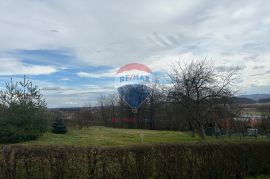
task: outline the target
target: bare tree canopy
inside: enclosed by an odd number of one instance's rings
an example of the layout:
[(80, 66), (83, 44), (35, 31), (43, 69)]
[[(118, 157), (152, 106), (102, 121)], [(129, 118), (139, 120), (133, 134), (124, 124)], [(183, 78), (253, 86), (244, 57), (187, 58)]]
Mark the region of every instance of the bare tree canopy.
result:
[(211, 62), (206, 59), (199, 61), (194, 60), (187, 64), (187, 63), (182, 65), (180, 61), (173, 67), (171, 72), (169, 76), (171, 80), (172, 86), (169, 91), (169, 101), (180, 104), (184, 107), (186, 111), (189, 116), (189, 122), (194, 128), (199, 130), (199, 133), (202, 139), (205, 137), (204, 128), (207, 123), (207, 121), (214, 112), (224, 104), (228, 102), (226, 101), (235, 94), (234, 85), (236, 77), (236, 71), (227, 72), (223, 71), (219, 71), (212, 66)]

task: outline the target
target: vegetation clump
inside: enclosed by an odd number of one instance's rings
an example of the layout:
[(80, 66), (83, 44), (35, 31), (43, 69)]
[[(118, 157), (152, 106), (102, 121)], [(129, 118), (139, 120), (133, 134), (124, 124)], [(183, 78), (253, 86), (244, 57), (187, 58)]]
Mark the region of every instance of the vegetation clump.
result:
[(58, 118), (56, 119), (55, 119), (52, 125), (52, 132), (56, 134), (65, 134), (67, 131), (67, 129), (64, 123), (64, 121)]
[(32, 146), (20, 145), (11, 145), (4, 147), (4, 151), (0, 151), (0, 178), (79, 178), (83, 179), (90, 178), (154, 178), (179, 178), (202, 179), (246, 178), (250, 176), (265, 175), (270, 175), (270, 167), (269, 163), (270, 157), (270, 142), (257, 142), (255, 143), (227, 143), (205, 144), (165, 144), (116, 147), (92, 147), (94, 146), (81, 147), (52, 145), (42, 146), (36, 145)]
[(11, 78), (10, 83), (6, 83), (6, 86), (4, 90), (0, 91), (0, 143), (11, 143), (23, 141), (31, 140), (35, 139), (46, 131), (47, 127), (47, 120), (46, 103), (37, 86), (33, 85), (28, 79), (27, 81), (25, 76), (23, 82), (16, 82), (14, 83)]

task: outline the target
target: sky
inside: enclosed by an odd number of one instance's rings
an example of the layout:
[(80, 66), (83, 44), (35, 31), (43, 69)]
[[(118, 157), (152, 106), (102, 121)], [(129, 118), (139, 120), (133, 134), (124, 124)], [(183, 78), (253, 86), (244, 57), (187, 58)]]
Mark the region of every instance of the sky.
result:
[(146, 65), (162, 78), (177, 61), (208, 58), (213, 61), (216, 68), (231, 69), (236, 67), (240, 69), (238, 82), (241, 87), (241, 94), (270, 93), (270, 4), (268, 0), (226, 0), (222, 1), (204, 0), (139, 0), (135, 1), (129, 0), (48, 0), (0, 0), (0, 89), (12, 77), (19, 80), (25, 75), (39, 86), (46, 99), (49, 107), (68, 107), (81, 106), (89, 104), (95, 104), (100, 95), (112, 93), (116, 91), (113, 84), (116, 71), (122, 66), (129, 63), (141, 63)]

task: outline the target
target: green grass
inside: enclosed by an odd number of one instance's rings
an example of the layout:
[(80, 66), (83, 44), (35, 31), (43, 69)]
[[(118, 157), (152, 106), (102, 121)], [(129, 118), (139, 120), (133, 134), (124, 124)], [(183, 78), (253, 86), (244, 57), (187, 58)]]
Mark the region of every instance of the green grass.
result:
[(152, 130), (130, 129), (119, 129), (103, 127), (96, 127), (84, 128), (80, 130), (71, 130), (66, 134), (54, 134), (50, 132), (45, 133), (42, 137), (35, 141), (26, 142), (23, 144), (34, 144), (63, 145), (69, 145), (84, 146), (91, 145), (114, 146), (121, 146), (138, 144), (142, 144), (142, 134), (143, 136), (143, 144), (155, 143), (174, 142), (194, 142), (198, 141), (198, 137), (193, 138), (190, 134), (182, 132), (174, 131), (156, 131)]
[[(175, 131), (164, 131), (152, 130), (130, 129), (118, 129), (96, 126), (97, 127), (84, 128), (80, 130), (71, 130), (66, 134), (54, 134), (50, 132), (45, 133), (44, 135), (37, 140), (25, 142), (21, 144), (34, 145), (66, 145), (87, 146), (91, 145), (98, 146), (122, 146), (131, 145), (142, 144), (142, 134), (143, 136), (143, 144), (160, 143), (167, 143), (165, 142), (174, 143), (196, 143), (200, 141), (198, 136), (192, 137), (190, 133)], [(216, 139), (215, 137), (207, 137), (205, 142), (227, 142), (250, 141), (254, 141), (269, 140), (259, 137), (257, 140), (253, 137), (247, 137), (244, 139), (240, 140), (239, 136), (233, 136), (231, 140), (228, 137)]]
[(258, 176), (252, 176), (246, 178), (248, 179), (269, 179), (270, 177), (269, 175), (260, 175)]
[(266, 136), (264, 136), (258, 135), (257, 137), (253, 136), (247, 136), (243, 137), (242, 135), (238, 134), (233, 134), (231, 137), (231, 139), (228, 135), (221, 137), (223, 136), (215, 137), (211, 137), (207, 136), (206, 139), (207, 142), (248, 142), (265, 141), (270, 141)]

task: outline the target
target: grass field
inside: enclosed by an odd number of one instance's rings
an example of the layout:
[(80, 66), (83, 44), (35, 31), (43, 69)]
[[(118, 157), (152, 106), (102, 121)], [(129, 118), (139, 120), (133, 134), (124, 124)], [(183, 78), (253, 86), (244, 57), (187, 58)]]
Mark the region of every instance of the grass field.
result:
[[(97, 126), (97, 127), (84, 128), (80, 130), (71, 130), (66, 134), (54, 134), (50, 132), (45, 133), (44, 135), (37, 140), (33, 141), (25, 142), (22, 144), (45, 145), (67, 145), (86, 146), (90, 145), (101, 146), (120, 146), (141, 144), (160, 143), (164, 143), (168, 142), (173, 143), (196, 143), (200, 141), (198, 136), (192, 137), (190, 133), (181, 132), (177, 131), (163, 131), (151, 130), (129, 129), (117, 129)], [(207, 137), (206, 142), (227, 142), (248, 141), (269, 140), (259, 137), (256, 139), (253, 137), (247, 137), (241, 140), (239, 136), (233, 136), (231, 140), (227, 137), (217, 139), (214, 137)]]
[(90, 145), (115, 146), (121, 146), (138, 144), (145, 143), (150, 143), (173, 142), (194, 142), (199, 141), (197, 137), (193, 138), (190, 134), (182, 132), (172, 131), (157, 131), (151, 130), (129, 129), (117, 129), (97, 126), (97, 127), (84, 128), (80, 130), (71, 130), (66, 134), (55, 134), (48, 132), (38, 139), (39, 140), (33, 141), (25, 142), (25, 144), (36, 144), (69, 145), (83, 146)]

